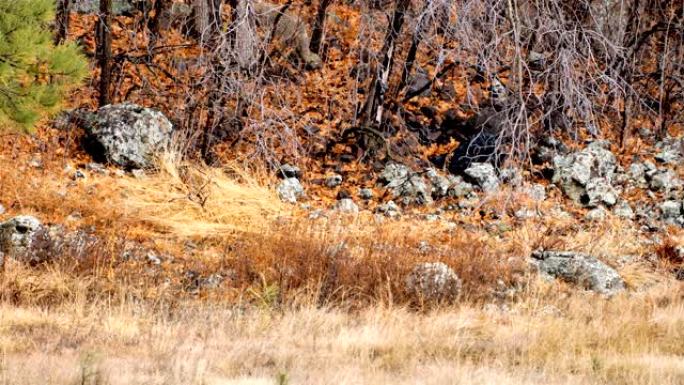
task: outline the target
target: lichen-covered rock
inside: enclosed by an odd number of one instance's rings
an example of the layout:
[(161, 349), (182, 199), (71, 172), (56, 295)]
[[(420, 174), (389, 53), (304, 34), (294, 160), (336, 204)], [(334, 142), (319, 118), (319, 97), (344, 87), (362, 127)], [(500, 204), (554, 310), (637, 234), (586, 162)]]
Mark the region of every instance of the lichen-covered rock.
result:
[(84, 143), (86, 148), (96, 161), (110, 163), (129, 169), (141, 169), (153, 167), (154, 156), (168, 148), (171, 142), (173, 127), (171, 123), (161, 112), (129, 103), (109, 105), (100, 108), (94, 116), (88, 120), (85, 126), (86, 136)]
[(32, 216), (22, 215), (10, 219), (0, 224), (0, 252), (7, 257), (16, 258), (21, 258), (25, 256), (31, 248), (33, 242), (37, 233), (43, 229), (42, 223), (36, 218)]
[(493, 165), (489, 163), (473, 163), (463, 172), (469, 177), (486, 192), (491, 192), (497, 189), (500, 182)]
[(45, 262), (60, 256), (66, 256), (77, 259), (83, 259), (97, 243), (97, 238), (90, 234), (83, 231), (68, 232), (61, 226), (44, 226), (37, 218), (30, 216), (18, 216), (0, 224), (0, 253), (7, 258), (12, 258), (21, 262), (33, 265)]
[(376, 208), (376, 212), (384, 215), (388, 217), (393, 218), (397, 217), (401, 215), (401, 211), (397, 204), (393, 201), (388, 201), (388, 202), (380, 205)]
[(613, 214), (620, 218), (627, 219), (633, 219), (635, 218), (635, 214), (632, 208), (628, 202), (626, 201), (620, 201), (613, 209)]
[(617, 165), (616, 159), (613, 153), (608, 150), (604, 142), (593, 142), (581, 151), (563, 156), (559, 155), (554, 158), (554, 173), (552, 181), (561, 188), (568, 197), (577, 203), (592, 207), (602, 203), (610, 205), (616, 204), (618, 193), (612, 185)]
[(277, 188), (277, 193), (280, 199), (285, 202), (290, 203), (296, 203), (298, 199), (304, 197), (305, 193), (303, 187), (297, 178), (284, 178), (280, 183)]
[(288, 164), (284, 164), (280, 166), (278, 176), (284, 179), (289, 178), (300, 178), (302, 175), (301, 169), (299, 167), (292, 165)]
[(426, 175), (430, 181), (432, 188), (432, 194), (433, 198), (440, 198), (445, 197), (448, 193), (450, 185), (450, 182), (448, 178), (440, 174), (437, 170), (433, 169), (429, 169), (426, 171)]
[(369, 200), (373, 198), (373, 190), (369, 188), (360, 188), (359, 191), (358, 195), (361, 199), (365, 200)]
[(379, 180), (384, 183), (384, 185), (391, 193), (394, 198), (400, 199), (405, 204), (410, 204), (414, 203), (420, 205), (427, 204), (432, 202), (431, 192), (428, 185), (420, 174), (416, 173), (406, 166), (398, 163), (389, 163), (379, 176)]
[(357, 214), (359, 212), (359, 208), (353, 200), (349, 198), (343, 198), (345, 199), (338, 200), (334, 207), (334, 209), (340, 212), (353, 214)]
[(460, 279), (454, 271), (444, 263), (438, 262), (434, 263), (422, 263), (414, 267), (410, 274), (405, 278), (405, 285), (407, 292), (417, 297), (418, 300), (437, 301), (452, 301), (458, 298), (462, 285)]
[(674, 171), (670, 169), (654, 170), (648, 174), (647, 174), (650, 179), (650, 186), (652, 190), (657, 191), (661, 191), (668, 192), (682, 187), (682, 182)]
[(655, 146), (658, 151), (655, 155), (655, 159), (659, 162), (666, 164), (677, 164), (681, 161), (682, 157), (682, 153), (684, 149), (684, 144), (681, 138), (672, 138), (670, 137), (656, 143)]
[(327, 177), (326, 177), (325, 181), (325, 185), (329, 188), (334, 188), (342, 184), (343, 178), (340, 174), (334, 174)]
[(616, 270), (591, 255), (567, 251), (535, 251), (532, 256), (540, 273), (546, 276), (563, 280), (604, 295), (613, 295), (625, 290), (625, 285), (623, 280)]

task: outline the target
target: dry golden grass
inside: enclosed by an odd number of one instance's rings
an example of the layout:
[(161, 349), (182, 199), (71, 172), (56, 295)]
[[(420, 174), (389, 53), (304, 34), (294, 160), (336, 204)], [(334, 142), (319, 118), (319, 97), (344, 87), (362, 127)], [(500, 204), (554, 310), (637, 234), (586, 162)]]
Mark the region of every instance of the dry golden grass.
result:
[[(0, 178), (7, 215), (32, 212), (44, 220), (62, 223), (76, 210), (83, 217), (69, 226), (95, 225), (101, 241), (91, 257), (74, 261), (64, 254), (56, 263), (31, 268), (11, 261), (0, 279), (0, 384), (264, 384), (279, 383), (572, 384), (681, 384), (684, 380), (684, 288), (668, 275), (671, 262), (658, 264), (645, 257), (655, 253), (669, 259), (681, 236), (673, 232), (658, 250), (640, 232), (615, 218), (596, 225), (578, 225), (577, 220), (547, 217), (523, 221), (443, 214), (446, 221), (432, 223), (408, 217), (376, 223), (366, 212), (356, 217), (333, 214), (313, 221), (295, 207), (281, 204), (268, 187), (246, 173), (180, 164), (168, 157), (157, 174), (141, 178), (90, 175), (85, 181), (72, 182), (58, 161), (39, 170), (12, 166), (27, 161), (0, 157)], [(579, 291), (562, 283), (544, 283), (525, 272), (526, 257), (538, 247), (576, 250), (595, 254), (620, 270), (631, 291), (610, 300)], [(462, 277), (465, 289), (460, 304), (430, 308), (417, 306), (404, 291), (403, 278), (417, 262), (444, 261)], [(171, 256), (158, 267), (141, 260), (120, 261), (121, 240), (134, 239)], [(191, 293), (183, 277), (189, 269), (203, 276), (218, 273), (228, 277), (219, 288)], [(519, 206), (532, 207), (531, 201), (516, 197), (504, 205), (502, 198), (483, 203), (481, 211), (507, 212)], [(506, 300), (492, 294), (500, 286), (519, 285), (521, 291)]]
[(607, 300), (592, 296), (532, 295), (506, 309), (465, 305), (421, 313), (398, 307), (375, 306), (356, 312), (308, 306), (282, 311), (254, 308), (215, 306), (191, 302), (171, 310), (156, 310), (133, 301), (116, 305), (75, 300), (51, 309), (0, 305), (1, 384), (271, 384), (276, 383), (309, 384), (418, 384), (681, 384), (684, 379), (684, 289), (680, 286), (661, 285), (646, 293)]

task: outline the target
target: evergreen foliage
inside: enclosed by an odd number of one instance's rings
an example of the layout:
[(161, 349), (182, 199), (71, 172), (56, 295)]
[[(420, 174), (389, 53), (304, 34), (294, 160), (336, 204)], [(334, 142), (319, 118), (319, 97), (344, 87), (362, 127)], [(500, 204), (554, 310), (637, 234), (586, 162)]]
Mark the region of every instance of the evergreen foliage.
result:
[(0, 131), (8, 129), (30, 132), (38, 120), (59, 110), (66, 92), (78, 85), (87, 72), (87, 62), (77, 46), (71, 43), (55, 46), (49, 24), (53, 20), (55, 3), (53, 0), (1, 0), (0, 5)]

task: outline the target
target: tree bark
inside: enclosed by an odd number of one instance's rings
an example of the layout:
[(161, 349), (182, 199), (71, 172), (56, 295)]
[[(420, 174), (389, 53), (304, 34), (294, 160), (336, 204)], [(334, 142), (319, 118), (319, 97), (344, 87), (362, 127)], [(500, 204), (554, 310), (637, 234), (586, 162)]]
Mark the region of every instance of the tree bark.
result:
[(410, 3), (410, 0), (397, 0), (394, 13), (384, 41), (383, 47), (380, 52), (383, 59), (380, 66), (376, 72), (371, 83), (371, 88), (362, 113), (364, 126), (379, 125), (381, 122), (383, 110), (384, 96), (388, 88), (388, 83), (394, 57), (396, 41), (403, 25), (406, 11)]
[(321, 0), (318, 9), (316, 18), (313, 25), (310, 44), (309, 49), (314, 53), (319, 54), (320, 46), (322, 42), (327, 12), (327, 8), (332, 4), (333, 0)]
[(69, 24), (69, 16), (70, 0), (59, 0), (57, 6), (56, 16), (57, 30), (55, 41), (56, 44), (60, 44), (66, 40), (68, 34)]
[(112, 41), (111, 36), (112, 4), (112, 0), (100, 0), (100, 12), (97, 27), (97, 52), (98, 64), (100, 69), (99, 102), (100, 107), (110, 104), (111, 100), (110, 89), (112, 70), (111, 66), (112, 58), (111, 45)]
[(193, 0), (194, 26), (195, 33), (199, 38), (202, 45), (210, 48), (216, 42), (216, 38), (221, 29), (221, 0)]

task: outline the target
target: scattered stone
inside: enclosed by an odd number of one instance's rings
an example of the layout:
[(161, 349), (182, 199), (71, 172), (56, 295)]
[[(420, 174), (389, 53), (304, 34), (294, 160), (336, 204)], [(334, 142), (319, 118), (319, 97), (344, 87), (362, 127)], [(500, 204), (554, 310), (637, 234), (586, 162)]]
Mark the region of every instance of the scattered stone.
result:
[(131, 170), (131, 176), (132, 174), (135, 179), (141, 179), (145, 177), (146, 175), (145, 171), (142, 169), (135, 169)]
[(388, 201), (387, 203), (379, 205), (376, 210), (377, 213), (383, 214), (388, 217), (393, 218), (400, 216), (401, 214), (400, 208), (398, 206), (394, 201)]
[(645, 164), (641, 163), (632, 163), (629, 168), (627, 175), (629, 180), (638, 186), (643, 187), (647, 185), (646, 174), (647, 168)]
[(531, 186), (530, 186), (525, 189), (526, 194), (533, 200), (539, 202), (543, 202), (546, 198), (546, 189), (544, 185), (539, 184), (535, 184)]
[(2, 204), (0, 204), (0, 215), (4, 214), (6, 211), (6, 210)]
[(337, 211), (345, 213), (358, 214), (359, 210), (359, 208), (353, 200), (349, 198), (345, 198), (345, 199), (338, 200), (334, 208)]
[(290, 178), (283, 179), (277, 188), (277, 192), (280, 199), (285, 202), (292, 203), (296, 203), (298, 199), (302, 198), (305, 195), (303, 186), (301, 184), (298, 179), (290, 177)]
[(682, 202), (674, 200), (669, 200), (664, 202), (660, 204), (661, 215), (663, 219), (674, 219), (682, 215)]
[(405, 279), (406, 291), (417, 297), (418, 300), (437, 301), (453, 301), (458, 298), (461, 287), (461, 280), (452, 269), (445, 264), (440, 262), (434, 263), (423, 263), (415, 266), (411, 273)]
[(358, 195), (361, 199), (365, 200), (369, 200), (373, 198), (373, 190), (369, 188), (360, 188), (359, 191)]
[(558, 155), (553, 159), (554, 171), (552, 182), (559, 186), (564, 193), (575, 202), (591, 207), (604, 203), (608, 205), (615, 204), (618, 194), (612, 185), (617, 165), (616, 159), (613, 153), (606, 149), (606, 143), (598, 141), (590, 144), (581, 151), (562, 156)]
[(682, 182), (674, 171), (670, 169), (662, 169), (664, 170), (659, 170), (649, 173), (650, 179), (650, 188), (655, 191), (661, 191), (668, 192), (682, 187)]
[(514, 216), (518, 219), (522, 220), (534, 218), (539, 217), (539, 215), (536, 210), (531, 209), (527, 208), (523, 208), (519, 209), (514, 212)]
[(92, 235), (84, 231), (66, 232), (62, 226), (44, 226), (37, 218), (30, 216), (18, 216), (0, 224), (0, 254), (31, 265), (39, 264), (63, 255), (78, 259), (86, 257), (97, 243), (98, 239)]
[(129, 103), (109, 105), (103, 107), (87, 119), (85, 124), (86, 136), (84, 143), (86, 149), (97, 162), (105, 162), (129, 169), (134, 168), (153, 168), (154, 157), (170, 145), (173, 128), (172, 124), (161, 112)]
[(94, 162), (90, 162), (85, 165), (85, 169), (91, 172), (97, 173), (103, 175), (107, 173), (107, 172), (106, 168), (102, 164)]
[(86, 175), (83, 171), (79, 170), (77, 170), (73, 173), (72, 178), (73, 180), (86, 179)]
[(618, 273), (612, 268), (591, 255), (567, 251), (535, 251), (532, 256), (535, 260), (535, 264), (538, 268), (540, 273), (547, 276), (559, 279), (578, 285), (592, 291), (609, 296), (625, 290), (624, 282)]
[(447, 194), (451, 197), (462, 198), (469, 196), (474, 190), (474, 186), (467, 182), (465, 182), (461, 176), (456, 176), (450, 175), (449, 178), (450, 182), (450, 186)]
[(43, 229), (42, 223), (36, 218), (32, 216), (22, 215), (10, 219), (0, 224), (0, 253), (12, 258), (21, 259), (25, 257), (29, 252), (35, 239), (36, 234)]
[(503, 184), (504, 183), (514, 186), (519, 186), (523, 183), (523, 178), (521, 174), (519, 169), (512, 167), (502, 169), (499, 174), (499, 178)]
[(476, 184), (481, 187), (484, 192), (491, 192), (497, 189), (499, 185), (499, 180), (497, 176), (496, 171), (493, 165), (489, 163), (473, 163), (463, 172), (468, 176), (473, 179)]
[(284, 179), (289, 178), (299, 178), (303, 175), (299, 167), (288, 164), (285, 164), (280, 167), (280, 171), (278, 175), (280, 177)]
[(335, 175), (328, 176), (325, 180), (325, 185), (330, 188), (334, 188), (342, 184), (343, 178), (342, 176), (338, 174), (333, 174)]
[(393, 198), (401, 198), (402, 203), (407, 205), (413, 203), (421, 205), (430, 203), (432, 202), (431, 193), (423, 178), (419, 174), (414, 172), (406, 166), (398, 163), (389, 163), (380, 175), (379, 180), (384, 183), (385, 187), (391, 191)]
[(436, 214), (425, 214), (423, 217), (423, 219), (427, 222), (433, 222), (437, 221), (441, 218), (440, 215)]
[(210, 290), (219, 288), (225, 279), (223, 275), (217, 273), (204, 277), (200, 274), (194, 271), (187, 271), (185, 275), (183, 282), (185, 290), (193, 294), (199, 294), (203, 290)]
[(29, 166), (34, 168), (41, 169), (44, 167), (44, 164), (42, 160), (38, 158), (32, 158), (28, 163)]
[(596, 222), (600, 222), (605, 220), (608, 214), (607, 210), (603, 207), (599, 206), (588, 211), (585, 215), (585, 219), (589, 221)]
[(678, 138), (672, 138), (670, 137), (656, 143), (655, 147), (660, 151), (655, 154), (656, 161), (666, 164), (677, 164), (681, 162), (682, 158), (683, 145), (682, 140)]
[(426, 175), (430, 181), (432, 185), (432, 196), (436, 199), (444, 197), (447, 195), (451, 184), (448, 178), (440, 174), (437, 170), (431, 168), (427, 170)]
[(618, 217), (621, 218), (626, 219), (630, 219), (630, 220), (635, 218), (635, 214), (632, 208), (628, 202), (626, 201), (620, 201), (613, 209), (613, 214)]

